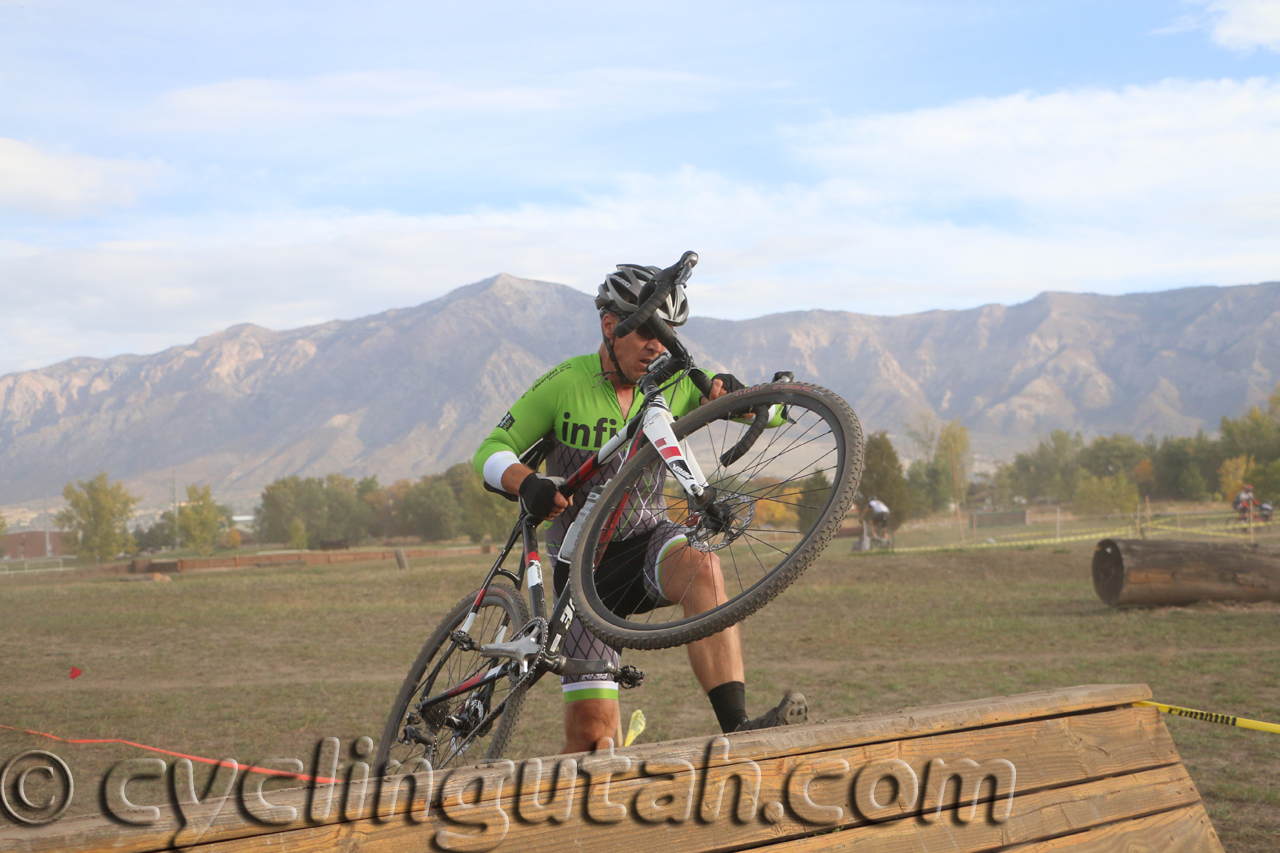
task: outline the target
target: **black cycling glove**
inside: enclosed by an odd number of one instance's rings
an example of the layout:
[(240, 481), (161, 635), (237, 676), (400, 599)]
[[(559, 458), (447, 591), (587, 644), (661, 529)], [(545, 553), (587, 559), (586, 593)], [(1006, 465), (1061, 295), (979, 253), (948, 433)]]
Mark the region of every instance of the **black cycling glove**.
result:
[(563, 478), (546, 476), (532, 471), (522, 482), (519, 488), (519, 496), (522, 507), (535, 519), (544, 520), (549, 517), (555, 506), (555, 500), (560, 485), (564, 483)]
[(720, 373), (713, 376), (713, 381), (720, 380), (726, 393), (732, 393), (741, 390), (746, 387), (741, 381), (731, 374), (725, 373)]

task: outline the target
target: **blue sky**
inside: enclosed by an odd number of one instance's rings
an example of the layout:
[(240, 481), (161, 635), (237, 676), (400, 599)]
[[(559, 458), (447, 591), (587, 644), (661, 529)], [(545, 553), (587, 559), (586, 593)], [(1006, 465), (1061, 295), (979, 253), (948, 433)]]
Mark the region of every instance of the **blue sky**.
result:
[(882, 314), (1022, 301), (1046, 289), (1113, 293), (1280, 279), (1280, 0), (1133, 2), (815, 2), (481, 3), (79, 2), (0, 0), (0, 374), (78, 357), (154, 351), (245, 321), (281, 329), (417, 304), (500, 271), (591, 290), (617, 261), (668, 264), (690, 247), (703, 257), (690, 294), (695, 313), (734, 318), (815, 306)]

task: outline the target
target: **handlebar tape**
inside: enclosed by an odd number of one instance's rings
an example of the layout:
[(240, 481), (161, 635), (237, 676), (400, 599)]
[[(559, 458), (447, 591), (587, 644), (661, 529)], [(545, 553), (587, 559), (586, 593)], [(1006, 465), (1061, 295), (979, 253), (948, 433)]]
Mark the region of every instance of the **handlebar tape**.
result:
[(619, 338), (625, 337), (633, 332), (652, 317), (674, 288), (674, 282), (657, 282), (654, 291), (644, 303), (633, 313), (616, 326), (614, 334)]
[(733, 447), (725, 451), (720, 458), (720, 462), (723, 467), (728, 467), (743, 457), (749, 451), (765, 429), (768, 421), (771, 407), (767, 404), (763, 404), (752, 408), (753, 422), (747, 431)]
[[(742, 458), (751, 448), (766, 428), (770, 407), (769, 405), (758, 405), (752, 411), (754, 416), (752, 424), (747, 431), (734, 446), (723, 453), (720, 460), (722, 466), (727, 467)], [(775, 383), (793, 381), (795, 375), (789, 371), (777, 371), (771, 381)], [(784, 405), (781, 412), (783, 419), (787, 418), (787, 409)]]
[(654, 290), (644, 301), (637, 310), (615, 327), (615, 336), (620, 338), (628, 335), (640, 326), (648, 321), (677, 286), (682, 286), (689, 278), (698, 261), (698, 255), (691, 251), (686, 251), (677, 263), (660, 272), (653, 280)]
[(713, 379), (704, 371), (698, 368), (695, 368), (690, 371), (689, 376), (703, 397), (710, 399), (712, 389)]

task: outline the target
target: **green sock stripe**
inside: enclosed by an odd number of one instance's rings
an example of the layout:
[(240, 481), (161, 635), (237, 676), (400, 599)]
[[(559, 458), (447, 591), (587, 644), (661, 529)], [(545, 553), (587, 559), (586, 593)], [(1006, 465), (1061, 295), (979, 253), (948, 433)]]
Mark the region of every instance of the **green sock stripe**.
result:
[(618, 700), (618, 688), (589, 688), (575, 690), (566, 691), (563, 693), (565, 702), (570, 702), (588, 699), (595, 699)]

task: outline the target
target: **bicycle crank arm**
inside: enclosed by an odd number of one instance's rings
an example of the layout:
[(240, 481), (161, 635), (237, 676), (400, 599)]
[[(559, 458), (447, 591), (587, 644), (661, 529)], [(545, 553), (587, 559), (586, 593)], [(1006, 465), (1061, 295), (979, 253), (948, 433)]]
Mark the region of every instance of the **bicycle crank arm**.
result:
[(482, 655), (491, 657), (508, 659), (518, 662), (528, 661), (540, 653), (541, 645), (534, 637), (524, 636), (512, 641), (480, 645), (479, 650)]
[(547, 667), (549, 671), (562, 676), (577, 676), (593, 674), (607, 674), (618, 678), (619, 686), (627, 689), (640, 686), (644, 678), (644, 672), (631, 665), (618, 666), (604, 660), (569, 659), (562, 655), (556, 655)]

